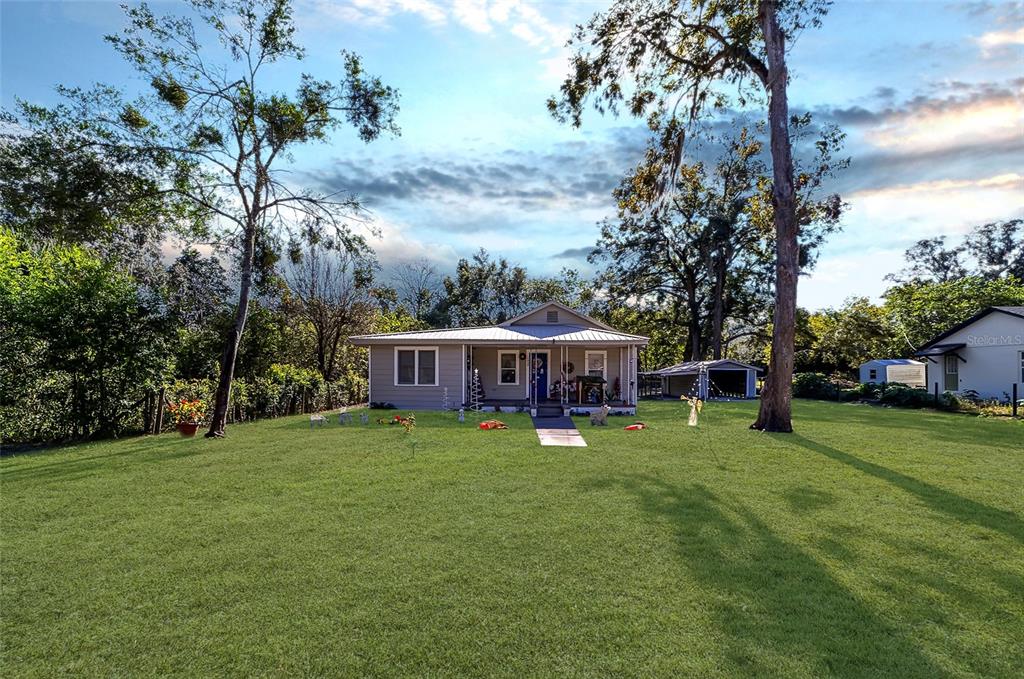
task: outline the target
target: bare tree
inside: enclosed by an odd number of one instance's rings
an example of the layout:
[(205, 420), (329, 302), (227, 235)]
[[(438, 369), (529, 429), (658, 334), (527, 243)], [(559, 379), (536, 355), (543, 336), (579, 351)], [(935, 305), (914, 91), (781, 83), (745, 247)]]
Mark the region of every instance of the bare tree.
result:
[(441, 279), (435, 266), (425, 257), (414, 261), (402, 262), (395, 266), (391, 277), (401, 305), (417, 320), (423, 320), (436, 303), (442, 290)]
[(300, 234), (292, 239), (289, 249), (289, 264), (285, 270), (285, 277), (289, 290), (287, 302), (295, 316), (308, 323), (314, 336), (316, 368), (326, 382), (336, 381), (339, 354), (348, 336), (366, 330), (372, 322), (374, 306), (371, 294), (375, 262), (369, 256), (353, 253), (335, 240), (320, 233), (314, 225), (307, 224)]

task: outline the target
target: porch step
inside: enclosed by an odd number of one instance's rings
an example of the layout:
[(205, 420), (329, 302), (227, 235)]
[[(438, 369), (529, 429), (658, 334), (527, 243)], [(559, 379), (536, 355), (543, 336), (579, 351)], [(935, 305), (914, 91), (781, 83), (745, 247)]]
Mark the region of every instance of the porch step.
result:
[(553, 406), (547, 405), (539, 405), (537, 408), (537, 417), (541, 418), (562, 417), (563, 414), (562, 407), (558, 405)]

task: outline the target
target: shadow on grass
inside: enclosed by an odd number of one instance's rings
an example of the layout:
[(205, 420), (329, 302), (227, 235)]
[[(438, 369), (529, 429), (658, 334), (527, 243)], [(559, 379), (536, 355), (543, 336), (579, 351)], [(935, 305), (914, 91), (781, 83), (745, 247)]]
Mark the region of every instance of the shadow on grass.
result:
[(723, 655), (732, 666), (724, 669), (738, 676), (806, 674), (813, 676), (863, 677), (867, 676), (942, 677), (947, 674), (898, 629), (880, 618), (873, 610), (839, 582), (812, 555), (778, 537), (759, 516), (745, 506), (724, 503), (701, 484), (681, 488), (649, 476), (632, 476), (592, 484), (596, 487), (620, 487), (636, 497), (642, 511), (657, 525), (669, 524), (677, 542), (679, 559), (701, 588), (701, 607), (711, 612), (723, 633)]
[(787, 439), (810, 451), (824, 456), (891, 484), (913, 495), (933, 509), (959, 521), (970, 523), (999, 532), (1024, 544), (1024, 523), (1011, 511), (999, 510), (877, 464), (863, 460), (853, 455), (824, 444), (810, 440), (798, 434), (790, 434)]
[[(194, 449), (181, 449), (188, 443), (178, 438), (172, 438), (168, 435), (160, 438), (152, 437), (143, 437), (123, 442), (128, 448), (101, 455), (77, 456), (72, 453), (58, 461), (33, 464), (36, 459), (68, 453), (68, 448), (50, 449), (44, 453), (40, 452), (21, 455), (9, 459), (22, 461), (26, 464), (13, 468), (3, 468), (0, 472), (0, 477), (6, 482), (28, 479), (50, 480), (57, 479), (71, 480), (84, 477), (103, 469), (110, 469), (110, 463), (119, 458), (134, 457), (132, 461), (153, 463), (197, 455), (198, 451)], [(179, 449), (172, 452), (163, 452), (173, 448)]]

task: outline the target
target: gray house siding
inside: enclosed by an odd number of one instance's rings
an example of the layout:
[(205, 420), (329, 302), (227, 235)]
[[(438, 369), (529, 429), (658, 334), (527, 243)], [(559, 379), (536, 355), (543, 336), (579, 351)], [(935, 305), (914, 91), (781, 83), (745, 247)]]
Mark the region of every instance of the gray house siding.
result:
[(515, 321), (512, 325), (544, 325), (549, 323), (548, 318), (548, 310), (557, 312), (557, 324), (577, 324), (583, 327), (589, 327), (593, 324), (581, 316), (566, 309), (550, 308), (540, 308)]
[[(449, 406), (455, 408), (461, 406), (462, 373), (460, 368), (462, 364), (462, 350), (460, 345), (437, 345), (438, 357), (438, 386), (395, 385), (395, 345), (374, 345), (369, 347), (370, 353), (370, 400), (377, 402), (389, 402), (401, 409), (441, 409), (443, 404), (444, 388), (448, 388)], [(430, 345), (416, 344), (421, 347)]]

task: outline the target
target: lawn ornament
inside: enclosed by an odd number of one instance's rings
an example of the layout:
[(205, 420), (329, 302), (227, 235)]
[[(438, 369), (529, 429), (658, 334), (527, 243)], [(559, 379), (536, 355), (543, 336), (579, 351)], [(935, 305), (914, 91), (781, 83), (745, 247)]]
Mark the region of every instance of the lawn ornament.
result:
[(645, 423), (638, 421), (631, 425), (628, 425), (623, 428), (627, 431), (637, 431), (649, 428)]
[(360, 420), (361, 424), (365, 425), (369, 423), (369, 417), (368, 413), (365, 413), (365, 412), (360, 414)]
[(601, 406), (601, 407), (599, 412), (590, 414), (590, 424), (593, 426), (607, 426), (607, 420), (610, 409), (607, 403)]
[(483, 430), (507, 430), (508, 426), (504, 423), (498, 420), (491, 419), (480, 423), (479, 428)]
[(464, 408), (460, 408), (458, 412), (458, 422), (463, 423), (461, 422), (465, 422), (465, 410)]
[(326, 418), (320, 413), (310, 414), (310, 428), (313, 429), (315, 425), (322, 426), (326, 423)]
[(352, 414), (347, 412), (339, 413), (338, 419), (339, 421), (339, 425), (344, 425), (352, 423)]
[(690, 397), (682, 396), (681, 399), (687, 401), (690, 405), (690, 412), (688, 420), (688, 425), (693, 427), (697, 426), (699, 413), (702, 411), (703, 405), (703, 400), (698, 397)]

